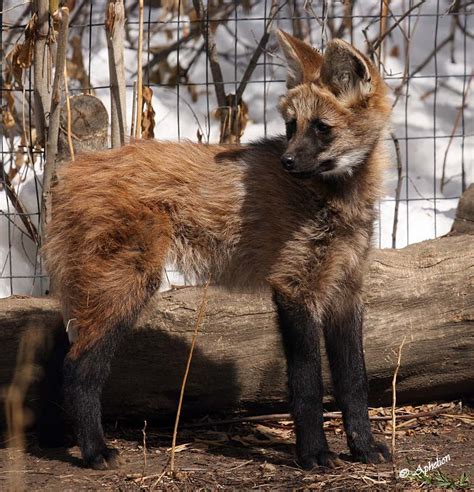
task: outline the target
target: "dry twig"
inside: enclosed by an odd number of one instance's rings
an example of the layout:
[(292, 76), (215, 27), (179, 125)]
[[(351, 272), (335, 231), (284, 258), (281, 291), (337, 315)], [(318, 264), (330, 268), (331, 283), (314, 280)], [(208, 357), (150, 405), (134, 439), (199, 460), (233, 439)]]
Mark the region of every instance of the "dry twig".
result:
[(411, 12), (421, 6), (427, 0), (422, 0), (414, 5), (398, 18), (396, 22), (388, 29), (383, 32), (380, 36), (373, 44), (369, 45), (370, 53), (372, 54), (376, 52), (381, 44), (388, 35), (407, 17), (411, 14)]
[(257, 65), (258, 60), (260, 57), (266, 46), (271, 33), (273, 22), (276, 16), (288, 2), (286, 0), (280, 7), (277, 0), (273, 0), (268, 20), (263, 34), (248, 64), (238, 88), (236, 92), (236, 103), (238, 104), (241, 100), (249, 80)]
[(72, 140), (72, 122), (71, 109), (69, 93), (68, 88), (68, 82), (67, 69), (65, 65), (64, 72), (64, 81), (65, 97), (67, 116), (67, 138), (70, 155), (71, 160), (74, 161), (75, 159), (74, 148)]
[(209, 284), (209, 279), (204, 286), (202, 300), (198, 312), (194, 332), (188, 357), (185, 371), (182, 382), (176, 417), (173, 433), (171, 454), (170, 461), (170, 471), (173, 475), (174, 472), (176, 441), (182, 405), (187, 380), (198, 333), (204, 317), (207, 303), (207, 292)]
[[(408, 76), (404, 75), (402, 82), (394, 89), (395, 94), (399, 95), (402, 88), (411, 79), (422, 70), (428, 64), (438, 51), (439, 51), (448, 43), (452, 40), (453, 36), (452, 34), (449, 34), (443, 41), (436, 45), (430, 53), (426, 57)], [(398, 96), (393, 105), (394, 107), (398, 100)]]
[(25, 407), (25, 399), (29, 388), (32, 382), (38, 375), (38, 367), (35, 363), (35, 359), (38, 350), (44, 341), (39, 331), (32, 329), (24, 333), (21, 339), (17, 357), (17, 361), (14, 374), (11, 383), (6, 391), (4, 400), (7, 429), (7, 438), (9, 442), (9, 447), (11, 451), (11, 458), (9, 462), (13, 472), (8, 484), (6, 490), (19, 491), (26, 490), (23, 481), (23, 454), (25, 447), (25, 430), (32, 422), (32, 415)]
[(391, 413), (392, 433), (391, 448), (393, 463), (393, 469), (394, 475), (396, 470), (395, 450), (396, 428), (396, 388), (397, 378), (401, 363), (402, 350), (406, 340), (406, 335), (405, 335), (399, 347), (398, 353), (397, 364), (394, 373), (392, 381), (392, 404)]
[[(468, 100), (468, 96), (473, 76), (474, 76), (474, 70), (472, 70), (467, 84), (464, 92), (462, 96), (462, 102), (457, 112), (455, 120), (449, 140), (444, 155), (442, 169), (442, 174), (440, 186), (441, 192), (443, 192), (445, 183), (445, 175), (447, 159), (448, 153), (454, 138), (456, 132), (458, 127), (464, 110)], [(463, 185), (463, 190), (465, 188)]]
[(133, 80), (132, 101), (132, 113), (131, 122), (130, 133), (130, 137), (134, 137), (135, 131), (136, 111), (137, 95), (136, 97), (137, 91), (137, 82)]
[(146, 434), (147, 422), (145, 419), (144, 424), (144, 426), (142, 430), (143, 438), (143, 467), (141, 477), (141, 483), (142, 485), (145, 479), (145, 474), (147, 466), (147, 448), (146, 439), (147, 435)]
[(141, 126), (143, 99), (142, 91), (143, 89), (143, 83), (142, 79), (143, 75), (142, 62), (143, 37), (144, 15), (144, 0), (139, 0), (139, 30), (138, 41), (137, 64), (137, 102), (136, 115), (137, 117), (135, 129), (135, 138), (139, 138), (141, 134)]
[(396, 154), (397, 170), (397, 183), (395, 193), (395, 204), (393, 224), (392, 233), (392, 248), (396, 248), (396, 243), (398, 220), (400, 199), (402, 183), (402, 162), (399, 141), (395, 134), (396, 133), (391, 133), (391, 137), (394, 144)]
[(20, 220), (22, 221), (26, 229), (26, 233), (35, 244), (40, 245), (40, 239), (36, 227), (32, 222), (28, 213), (27, 210), (18, 196), (10, 179), (3, 166), (3, 164), (0, 160), (0, 181), (3, 185), (8, 198), (19, 215)]
[[(153, 67), (154, 67), (167, 58), (169, 54), (181, 48), (181, 46), (185, 45), (190, 41), (194, 39), (201, 34), (201, 28), (200, 23), (192, 22), (190, 32), (181, 36), (180, 36), (178, 40), (168, 46), (161, 48), (153, 57), (144, 68), (144, 72), (151, 71)], [(208, 15), (213, 18), (213, 23), (216, 27), (221, 22), (225, 22), (230, 18), (233, 11), (238, 7), (241, 2), (240, 0), (235, 0), (231, 2), (223, 2), (219, 7), (212, 10)]]
[[(280, 414), (256, 415), (238, 417), (227, 419), (196, 422), (196, 423), (185, 424), (181, 427), (189, 429), (242, 423), (247, 422), (259, 422), (282, 421), (291, 420), (292, 418), (289, 413), (284, 413)], [(442, 414), (446, 410), (442, 406), (433, 410), (422, 412), (401, 414), (397, 415), (397, 420), (411, 420), (421, 418), (431, 417)], [(392, 420), (392, 415), (373, 415), (368, 418), (375, 422), (386, 422)], [(339, 410), (334, 412), (324, 412), (323, 416), (326, 419), (343, 419), (342, 414)]]

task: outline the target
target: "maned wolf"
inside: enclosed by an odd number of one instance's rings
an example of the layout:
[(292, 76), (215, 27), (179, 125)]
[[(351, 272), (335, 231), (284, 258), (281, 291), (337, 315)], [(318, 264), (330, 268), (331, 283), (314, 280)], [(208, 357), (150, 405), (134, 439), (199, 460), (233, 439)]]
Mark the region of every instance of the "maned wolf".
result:
[(374, 464), (391, 458), (385, 445), (375, 441), (371, 433), (367, 405), (367, 383), (362, 344), (362, 309), (361, 288), (367, 255), (370, 248), (376, 202), (380, 193), (381, 173), (386, 160), (383, 141), (390, 111), (384, 83), (367, 58), (346, 42), (337, 39), (330, 42), (323, 55), (301, 41), (281, 31), (277, 34), (288, 64), (287, 92), (278, 105), (286, 126), (286, 135), (241, 147), (148, 141), (137, 141), (120, 149), (84, 155), (62, 169), (55, 192), (55, 206), (44, 249), (46, 264), (61, 299), (64, 321), (73, 325), (78, 333), (64, 362), (64, 397), (86, 465), (99, 469), (115, 467), (119, 463), (117, 451), (106, 446), (101, 423), (100, 395), (116, 348), (152, 295), (158, 290), (166, 262), (174, 261), (184, 273), (230, 288), (271, 286), (279, 315), (280, 327), (287, 359), (291, 408), (296, 430), (296, 444), (299, 463), (306, 469), (316, 465), (333, 466), (339, 462), (336, 454), (330, 451), (323, 431), (323, 416), (319, 332), (325, 337), (338, 405), (342, 410), (349, 449), (356, 460)]

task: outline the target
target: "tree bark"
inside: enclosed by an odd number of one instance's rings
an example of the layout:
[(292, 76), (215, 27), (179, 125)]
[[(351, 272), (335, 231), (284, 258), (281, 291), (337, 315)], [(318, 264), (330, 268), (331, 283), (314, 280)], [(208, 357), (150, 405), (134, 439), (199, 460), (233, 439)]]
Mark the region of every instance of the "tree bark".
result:
[[(450, 399), (472, 394), (474, 386), (474, 291), (472, 271), (474, 263), (474, 237), (462, 234), (419, 243), (400, 250), (375, 250), (366, 284), (365, 350), (370, 387), (370, 401), (372, 405), (387, 404), (391, 399), (391, 383), (399, 345), (406, 334), (397, 386), (398, 402), (424, 402), (439, 399)], [(278, 411), (286, 409), (286, 387), (285, 364), (274, 308), (269, 294), (228, 293), (218, 288), (210, 288), (207, 310), (198, 338), (185, 395), (183, 413), (196, 415), (229, 410)], [(104, 415), (115, 418), (155, 418), (175, 411), (195, 320), (202, 296), (202, 288), (187, 287), (157, 295), (114, 360), (112, 375), (103, 394)], [(8, 385), (12, 379), (22, 337), (30, 337), (39, 331), (46, 337), (63, 330), (57, 302), (52, 299), (13, 298), (0, 300), (0, 343), (2, 347), (0, 362), (0, 385)], [(324, 381), (328, 393), (330, 389), (327, 362), (324, 357)], [(43, 341), (37, 350), (41, 356), (46, 345)], [(36, 398), (33, 390), (29, 399)]]

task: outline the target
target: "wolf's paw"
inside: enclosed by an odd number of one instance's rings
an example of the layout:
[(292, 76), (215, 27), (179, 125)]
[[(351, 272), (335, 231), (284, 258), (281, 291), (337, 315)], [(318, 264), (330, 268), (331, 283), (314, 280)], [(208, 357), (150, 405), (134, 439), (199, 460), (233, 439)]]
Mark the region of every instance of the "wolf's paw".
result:
[(117, 449), (113, 448), (106, 447), (96, 456), (92, 458), (86, 460), (86, 466), (92, 468), (96, 470), (107, 470), (119, 468), (121, 464), (120, 456)]
[(343, 461), (339, 458), (337, 454), (327, 449), (307, 456), (299, 456), (298, 462), (302, 468), (306, 470), (310, 470), (317, 466), (321, 466), (329, 468), (335, 468), (339, 466), (343, 465)]
[(386, 462), (390, 462), (392, 459), (391, 455), (387, 447), (384, 443), (372, 440), (368, 445), (362, 448), (352, 449), (351, 452), (353, 459), (360, 462), (370, 464), (378, 464)]

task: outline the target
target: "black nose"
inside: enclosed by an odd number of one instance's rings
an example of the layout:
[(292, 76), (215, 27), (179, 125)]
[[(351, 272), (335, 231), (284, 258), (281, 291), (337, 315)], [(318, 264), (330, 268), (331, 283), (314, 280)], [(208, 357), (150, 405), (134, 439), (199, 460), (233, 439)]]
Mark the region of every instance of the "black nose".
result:
[(295, 158), (293, 155), (289, 154), (285, 154), (281, 157), (281, 161), (283, 166), (286, 170), (293, 170), (295, 166)]

